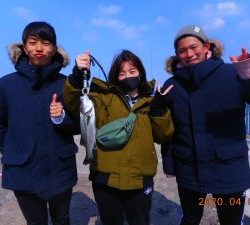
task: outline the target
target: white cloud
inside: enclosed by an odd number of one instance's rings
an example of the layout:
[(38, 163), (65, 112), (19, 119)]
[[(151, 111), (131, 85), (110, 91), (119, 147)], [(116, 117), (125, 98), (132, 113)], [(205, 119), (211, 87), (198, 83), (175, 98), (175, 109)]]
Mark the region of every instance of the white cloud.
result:
[(226, 16), (239, 15), (243, 13), (243, 9), (240, 5), (235, 2), (231, 1), (232, 2), (222, 2), (215, 4), (206, 4), (202, 7), (200, 11), (200, 15), (204, 17), (211, 17), (215, 16), (222, 17)]
[(238, 15), (242, 13), (243, 11), (242, 7), (238, 4), (236, 2), (230, 1), (232, 2), (225, 2), (217, 3), (216, 8), (218, 12), (218, 14), (223, 15)]
[(165, 17), (161, 16), (157, 16), (156, 21), (156, 23), (162, 26), (162, 27), (166, 27), (168, 23), (168, 21)]
[(121, 33), (123, 34), (123, 36), (129, 39), (136, 39), (140, 37), (140, 33), (146, 30), (148, 28), (144, 25), (142, 25), (137, 27), (133, 26), (126, 26), (122, 31), (121, 29)]
[(26, 8), (19, 6), (17, 7), (15, 7), (13, 11), (15, 15), (21, 18), (26, 20), (31, 21), (37, 20), (37, 17), (33, 11), (27, 8)]
[(90, 22), (94, 25), (104, 27), (108, 27), (106, 28), (112, 29), (120, 33), (124, 38), (129, 39), (136, 39), (140, 37), (141, 32), (145, 31), (147, 28), (147, 26), (146, 25), (134, 26), (130, 26), (123, 22), (117, 19), (113, 19), (100, 17), (98, 18), (91, 19), (93, 20)]
[(110, 4), (112, 5), (103, 6), (99, 6), (98, 11), (103, 15), (115, 15), (119, 13), (122, 9), (122, 7), (119, 7), (121, 6)]
[[(201, 7), (199, 15), (201, 15), (203, 17), (210, 17), (214, 15), (216, 11), (216, 9), (215, 5), (210, 4), (206, 4), (202, 7)], [(197, 10), (196, 8), (195, 12)]]
[(120, 21), (116, 19), (112, 19), (100, 17), (98, 18), (96, 18), (92, 19), (91, 23), (94, 25), (105, 27), (107, 27), (113, 29), (120, 30), (127, 26), (126, 25)]
[(210, 29), (219, 29), (225, 26), (226, 26), (226, 17), (231, 16), (235, 16), (239, 15), (243, 13), (243, 9), (241, 5), (233, 1), (224, 1), (226, 2), (221, 2), (214, 4), (206, 4), (202, 6), (199, 12), (199, 16), (200, 16), (202, 22), (206, 25), (203, 26)]
[(207, 30), (218, 30), (224, 27), (225, 25), (225, 20), (221, 18), (217, 17), (218, 18), (213, 18), (208, 22), (210, 23), (205, 23), (203, 26), (204, 29)]
[(212, 29), (219, 29), (225, 26), (225, 22), (223, 18), (217, 17), (218, 18), (213, 18), (212, 21), (211, 25), (210, 25)]

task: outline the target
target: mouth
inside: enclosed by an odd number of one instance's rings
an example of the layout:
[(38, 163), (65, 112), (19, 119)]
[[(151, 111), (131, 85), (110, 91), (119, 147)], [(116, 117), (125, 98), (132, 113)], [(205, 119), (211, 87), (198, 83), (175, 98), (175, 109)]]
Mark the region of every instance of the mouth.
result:
[(186, 60), (186, 63), (189, 64), (193, 64), (197, 63), (198, 58), (197, 60), (197, 58), (194, 59)]
[(35, 57), (38, 58), (43, 58), (45, 56), (42, 54), (35, 54)]

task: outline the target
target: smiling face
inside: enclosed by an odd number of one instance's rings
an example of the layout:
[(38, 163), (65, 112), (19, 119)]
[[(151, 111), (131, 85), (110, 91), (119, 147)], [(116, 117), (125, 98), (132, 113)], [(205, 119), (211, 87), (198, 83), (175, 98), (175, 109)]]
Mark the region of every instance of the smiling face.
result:
[(183, 66), (188, 66), (199, 63), (205, 60), (206, 60), (206, 56), (209, 50), (210, 45), (206, 42), (204, 43), (199, 39), (197, 37), (191, 36), (187, 36), (182, 38), (177, 42), (176, 53), (177, 56)]
[(135, 77), (139, 76), (139, 72), (137, 68), (131, 64), (133, 63), (129, 61), (128, 61), (121, 63), (121, 67), (119, 72), (118, 79), (120, 81), (126, 79), (124, 78)]
[(47, 64), (51, 63), (52, 59), (56, 52), (56, 46), (55, 46), (50, 42), (46, 40), (41, 39), (36, 37), (30, 36), (24, 45), (24, 50), (27, 55), (29, 59), (30, 64), (37, 66), (43, 66)]

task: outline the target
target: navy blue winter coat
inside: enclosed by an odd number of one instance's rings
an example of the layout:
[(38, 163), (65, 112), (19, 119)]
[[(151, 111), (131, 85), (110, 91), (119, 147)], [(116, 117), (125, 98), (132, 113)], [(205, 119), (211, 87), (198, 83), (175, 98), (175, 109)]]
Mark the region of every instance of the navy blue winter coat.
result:
[(245, 121), (245, 103), (250, 101), (250, 81), (241, 81), (236, 71), (232, 64), (225, 64), (222, 59), (211, 58), (198, 64), (182, 68), (173, 67), (173, 72), (174, 76), (167, 80), (163, 88), (164, 89), (171, 84), (175, 85), (168, 96), (158, 96), (158, 101), (165, 104), (167, 103), (172, 113), (175, 130), (173, 141), (167, 145), (162, 146), (163, 161), (165, 172), (170, 172), (167, 170), (169, 159), (165, 151), (170, 151), (172, 155), (174, 164), (174, 172), (176, 176), (178, 185), (192, 190), (207, 193), (231, 193), (244, 191), (250, 187), (250, 171), (248, 159), (248, 147), (246, 142)]
[[(5, 76), (0, 79), (0, 144), (2, 151), (2, 162), (3, 166), (2, 177), (2, 187), (8, 189), (28, 192), (37, 194), (43, 198), (48, 199), (71, 188), (76, 184), (77, 180), (76, 162), (75, 155), (77, 151), (77, 147), (73, 141), (74, 124), (66, 114), (64, 121), (61, 125), (54, 125), (50, 117), (50, 106), (53, 94), (56, 93), (62, 97), (62, 90), (65, 80), (65, 76), (59, 73), (64, 63), (64, 58), (58, 51), (52, 64), (40, 68), (30, 65), (25, 54), (17, 55), (18, 60), (15, 63), (16, 72)], [(22, 53), (22, 46), (17, 45), (14, 50), (19, 49)]]

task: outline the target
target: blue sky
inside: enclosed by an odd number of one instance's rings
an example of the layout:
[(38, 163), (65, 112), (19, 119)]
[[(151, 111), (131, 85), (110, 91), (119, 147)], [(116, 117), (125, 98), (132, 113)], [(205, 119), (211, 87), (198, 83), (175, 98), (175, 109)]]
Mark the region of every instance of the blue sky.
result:
[[(46, 21), (55, 27), (58, 39), (58, 43), (68, 52), (72, 63), (61, 72), (69, 74), (74, 64), (74, 60), (77, 55), (89, 49), (91, 53), (103, 66), (107, 73), (115, 53), (122, 49), (129, 49), (138, 55), (142, 60), (147, 71), (148, 79), (156, 78), (161, 84), (168, 78), (168, 74), (164, 70), (164, 65), (167, 58), (174, 54), (173, 41), (176, 32), (183, 26), (189, 24), (197, 24), (203, 27), (210, 38), (218, 39), (224, 43), (225, 47), (223, 59), (228, 63), (230, 54), (239, 55), (241, 47), (246, 47), (250, 50), (250, 4), (249, 0), (226, 1), (208, 0), (203, 1), (197, 0), (188, 1), (184, 0), (180, 1), (174, 0), (146, 0), (142, 1), (128, 0), (124, 1), (98, 0), (84, 0), (59, 1), (45, 0), (41, 1), (27, 0), (18, 1), (14, 0), (9, 1), (1, 1), (0, 6), (1, 11), (0, 18), (1, 35), (0, 48), (0, 77), (15, 70), (9, 59), (7, 48), (10, 44), (20, 42), (23, 29), (29, 22), (36, 21)], [(103, 79), (101, 72), (95, 67), (91, 74)]]

